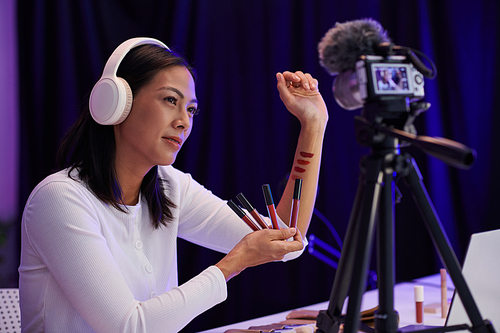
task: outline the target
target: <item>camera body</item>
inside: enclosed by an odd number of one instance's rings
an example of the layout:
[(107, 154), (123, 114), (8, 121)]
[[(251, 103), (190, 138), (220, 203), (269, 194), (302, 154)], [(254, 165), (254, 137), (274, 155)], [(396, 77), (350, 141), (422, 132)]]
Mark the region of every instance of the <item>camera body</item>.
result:
[(424, 75), (417, 70), (410, 61), (407, 60), (405, 56), (395, 55), (386, 57), (371, 55), (363, 55), (356, 63), (355, 70), (341, 73), (337, 76), (334, 82), (333, 90), (335, 98), (342, 107), (349, 110), (353, 110), (361, 107), (368, 102), (380, 100), (409, 98), (411, 100), (418, 100), (424, 97)]

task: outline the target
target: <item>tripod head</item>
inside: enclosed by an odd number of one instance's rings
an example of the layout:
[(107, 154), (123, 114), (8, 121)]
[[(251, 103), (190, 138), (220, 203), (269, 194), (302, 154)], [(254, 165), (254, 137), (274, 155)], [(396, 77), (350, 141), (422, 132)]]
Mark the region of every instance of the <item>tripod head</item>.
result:
[[(416, 102), (410, 103), (408, 98), (396, 98), (365, 103), (361, 116), (355, 116), (356, 141), (361, 145), (371, 147), (375, 150), (391, 148), (386, 145), (396, 145), (396, 147), (412, 145), (416, 147), (427, 154), (439, 159), (449, 165), (461, 169), (470, 169), (476, 160), (476, 151), (460, 143), (448, 139), (436, 137), (422, 136), (417, 135), (415, 127), (413, 123), (417, 116), (429, 109), (431, 103), (421, 102)], [(397, 139), (387, 141), (387, 137)]]

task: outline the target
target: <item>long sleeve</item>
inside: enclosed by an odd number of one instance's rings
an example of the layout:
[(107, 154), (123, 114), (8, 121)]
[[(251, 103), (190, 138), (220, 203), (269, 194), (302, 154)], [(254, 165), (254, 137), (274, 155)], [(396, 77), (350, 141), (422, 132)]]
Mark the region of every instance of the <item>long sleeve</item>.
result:
[[(24, 332), (63, 332), (177, 332), (196, 316), (226, 299), (227, 295), (226, 283), (223, 273), (213, 265), (178, 287), (177, 270), (177, 238), (181, 237), (200, 245), (222, 252), (228, 252), (251, 230), (227, 207), (226, 203), (196, 182), (190, 176), (171, 167), (162, 167), (159, 174), (168, 181), (167, 194), (176, 206), (173, 220), (165, 227), (154, 229), (146, 202), (141, 198), (136, 206), (122, 206), (124, 212), (102, 202), (82, 183), (69, 177), (65, 171), (49, 176), (35, 188), (27, 202), (23, 215), (21, 236), (20, 293), (22, 327)], [(294, 259), (300, 252), (288, 254), (284, 260)]]
[(34, 191), (25, 208), (22, 226), (22, 249), (20, 270), (21, 316), (24, 331), (121, 332), (177, 332), (193, 318), (226, 298), (227, 293), (224, 277), (218, 268), (212, 266), (181, 286), (177, 287), (176, 256), (176, 245), (177, 227), (175, 223), (156, 233), (144, 220), (149, 220), (147, 207), (128, 207), (129, 213), (120, 212), (99, 202), (90, 192), (70, 180), (61, 180), (56, 178), (45, 182)]

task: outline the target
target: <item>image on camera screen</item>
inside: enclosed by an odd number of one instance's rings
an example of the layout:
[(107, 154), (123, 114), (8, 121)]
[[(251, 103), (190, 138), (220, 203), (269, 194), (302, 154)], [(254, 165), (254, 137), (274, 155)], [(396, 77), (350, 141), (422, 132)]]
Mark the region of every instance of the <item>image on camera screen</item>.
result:
[(388, 95), (397, 94), (408, 94), (410, 91), (408, 76), (408, 69), (405, 65), (383, 64), (372, 64), (372, 75), (374, 87), (376, 94)]

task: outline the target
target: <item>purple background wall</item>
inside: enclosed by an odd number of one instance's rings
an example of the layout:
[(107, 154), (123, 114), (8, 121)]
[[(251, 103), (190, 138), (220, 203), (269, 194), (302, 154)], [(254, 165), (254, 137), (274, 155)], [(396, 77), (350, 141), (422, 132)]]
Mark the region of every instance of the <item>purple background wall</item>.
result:
[[(331, 92), (332, 78), (318, 65), (317, 44), (328, 29), (338, 22), (370, 17), (380, 21), (396, 44), (417, 48), (432, 58), (438, 67), (438, 79), (426, 82), (426, 98), (433, 106), (415, 122), (419, 134), (447, 137), (475, 148), (479, 154), (475, 166), (469, 171), (453, 169), (411, 147), (407, 149), (416, 159), (424, 176), (424, 180), (459, 259), (463, 259), (471, 233), (500, 228), (497, 207), (500, 200), (498, 106), (496, 93), (499, 87), (499, 3), (493, 0), (441, 1), (410, 0), (304, 1), (230, 1), (212, 0), (152, 1), (83, 1), (10, 0), (0, 2), (0, 69), (0, 188), (3, 198), (0, 202), (0, 218), (14, 221), (15, 227), (9, 231), (8, 246), (0, 247), (8, 261), (3, 285), (17, 285), (18, 229), (23, 205), (34, 186), (53, 169), (56, 148), (63, 133), (76, 118), (111, 51), (121, 42), (129, 37), (146, 36), (158, 38), (187, 56), (199, 73), (197, 93), (203, 111), (196, 119), (193, 132), (175, 164), (223, 198), (230, 199), (242, 191), (260, 211), (265, 212), (260, 186), (268, 182), (277, 196), (291, 164), (299, 124), (282, 106), (275, 87), (275, 72), (287, 70), (305, 70), (317, 77), (330, 112), (330, 122), (326, 135), (317, 209), (329, 219), (343, 237), (357, 184), (359, 158), (367, 150), (358, 146), (354, 138), (353, 116), (360, 111), (346, 112), (336, 104)], [(335, 270), (306, 254), (294, 263), (266, 265), (248, 270), (230, 282), (228, 300), (193, 321), (185, 332), (191, 332), (328, 299)], [(396, 243), (396, 277), (398, 281), (436, 273), (441, 265), (408, 192), (401, 184), (404, 200), (397, 206)], [(185, 280), (221, 258), (219, 254), (180, 242), (180, 279)], [(309, 232), (334, 245), (333, 236), (316, 216)], [(270, 287), (275, 278), (281, 281), (279, 287)]]

